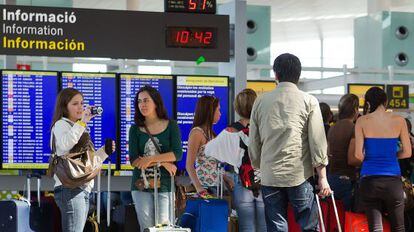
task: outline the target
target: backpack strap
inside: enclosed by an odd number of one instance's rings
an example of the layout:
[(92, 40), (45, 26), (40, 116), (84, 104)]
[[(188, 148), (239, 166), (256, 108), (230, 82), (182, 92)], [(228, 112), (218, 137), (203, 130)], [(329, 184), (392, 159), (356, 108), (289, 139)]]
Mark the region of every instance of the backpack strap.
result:
[(237, 131), (241, 131), (247, 127), (244, 126), (238, 121), (233, 123), (228, 127), (231, 127), (237, 130)]

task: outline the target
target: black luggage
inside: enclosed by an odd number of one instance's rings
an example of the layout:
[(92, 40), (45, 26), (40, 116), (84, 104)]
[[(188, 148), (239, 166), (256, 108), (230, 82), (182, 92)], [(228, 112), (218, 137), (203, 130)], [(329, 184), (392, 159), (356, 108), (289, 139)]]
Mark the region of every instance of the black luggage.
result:
[(30, 202), (26, 200), (17, 200), (13, 199), (9, 200), (0, 201), (0, 231), (5, 232), (34, 232), (30, 228), (29, 220), (30, 216)]
[[(40, 190), (41, 184), (41, 175), (37, 174), (27, 174), (27, 187), (28, 197), (31, 201), (30, 212), (30, 226), (33, 231), (40, 232), (46, 231), (55, 232), (59, 232), (62, 230), (61, 223), (61, 216), (60, 211), (55, 201), (53, 196), (41, 196)], [(31, 195), (30, 183), (31, 178), (37, 178), (37, 195), (36, 199), (32, 198)]]

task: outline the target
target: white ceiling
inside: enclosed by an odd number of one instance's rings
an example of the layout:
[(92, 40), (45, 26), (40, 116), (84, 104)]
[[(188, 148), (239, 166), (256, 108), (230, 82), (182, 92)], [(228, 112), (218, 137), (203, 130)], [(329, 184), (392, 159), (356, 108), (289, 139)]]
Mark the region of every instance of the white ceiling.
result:
[[(330, 37), (353, 37), (353, 22), (354, 18), (367, 15), (368, 11), (384, 10), (403, 11), (414, 12), (414, 0), (247, 0), (247, 4), (252, 5), (266, 5), (271, 6), (272, 13), (271, 18), (272, 42), (316, 39)], [(74, 7), (79, 8), (112, 9), (121, 10), (125, 10), (132, 5), (135, 9), (129, 10), (152, 11), (162, 12), (164, 8), (164, 0), (73, 0)], [(231, 1), (232, 0), (216, 0), (219, 4)]]

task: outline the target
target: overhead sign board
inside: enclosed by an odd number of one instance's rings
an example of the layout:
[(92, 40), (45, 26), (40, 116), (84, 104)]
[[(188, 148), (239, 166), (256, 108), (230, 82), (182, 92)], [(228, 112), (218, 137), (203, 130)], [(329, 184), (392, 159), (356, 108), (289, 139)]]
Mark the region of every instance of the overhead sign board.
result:
[(43, 7), (0, 5), (0, 54), (15, 55), (49, 56), (70, 57), (101, 57), (127, 59), (155, 59), (195, 61), (201, 56), (205, 57), (205, 62), (229, 62), (229, 16), (225, 15), (198, 14), (126, 11)]
[(370, 89), (372, 87), (378, 87), (384, 90), (385, 89), (385, 85), (379, 84), (367, 84), (351, 83), (353, 84), (348, 84), (348, 93), (354, 94), (359, 97), (359, 107), (363, 107), (365, 99), (364, 98), (366, 91)]
[(387, 85), (387, 90), (388, 108), (397, 109), (408, 109), (409, 107), (409, 86), (407, 85)]
[(260, 96), (261, 95), (264, 93), (269, 92), (275, 89), (276, 88), (276, 84), (275, 81), (261, 81), (257, 80), (253, 81), (254, 80), (248, 80), (247, 83), (246, 88), (248, 88), (253, 89), (256, 93), (256, 94)]

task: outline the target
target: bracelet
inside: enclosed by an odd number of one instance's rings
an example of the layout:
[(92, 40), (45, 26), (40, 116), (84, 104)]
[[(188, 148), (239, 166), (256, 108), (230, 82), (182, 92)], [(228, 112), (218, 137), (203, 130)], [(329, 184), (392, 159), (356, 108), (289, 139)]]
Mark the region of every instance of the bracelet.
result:
[(76, 123), (83, 127), (86, 127), (86, 123), (80, 120), (79, 119)]

